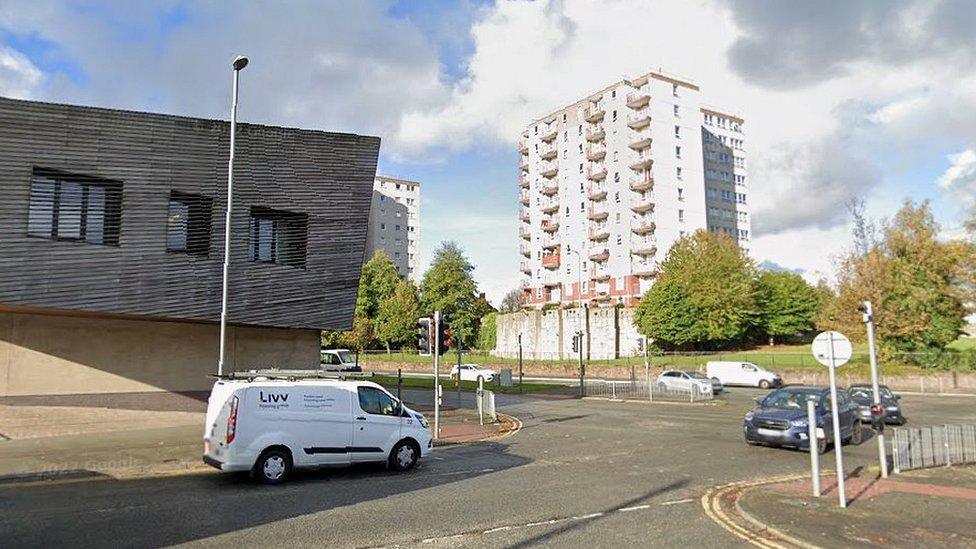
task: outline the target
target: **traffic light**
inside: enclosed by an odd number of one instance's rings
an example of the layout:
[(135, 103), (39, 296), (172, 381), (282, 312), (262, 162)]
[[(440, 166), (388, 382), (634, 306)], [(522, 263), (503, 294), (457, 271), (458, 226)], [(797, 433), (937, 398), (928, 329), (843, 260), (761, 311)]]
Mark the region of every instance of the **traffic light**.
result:
[(423, 354), (431, 354), (432, 349), (431, 336), (431, 327), (432, 319), (424, 317), (426, 318), (420, 318), (417, 323), (417, 349)]
[(574, 334), (572, 340), (572, 349), (573, 353), (578, 353), (579, 351), (579, 334)]
[(870, 323), (873, 319), (873, 310), (872, 305), (870, 301), (866, 301), (858, 306), (858, 311), (862, 313), (862, 321), (865, 323)]
[(442, 318), (438, 328), (439, 333), (438, 350), (437, 348), (438, 355), (442, 355), (447, 352), (452, 343), (452, 331), (450, 325)]

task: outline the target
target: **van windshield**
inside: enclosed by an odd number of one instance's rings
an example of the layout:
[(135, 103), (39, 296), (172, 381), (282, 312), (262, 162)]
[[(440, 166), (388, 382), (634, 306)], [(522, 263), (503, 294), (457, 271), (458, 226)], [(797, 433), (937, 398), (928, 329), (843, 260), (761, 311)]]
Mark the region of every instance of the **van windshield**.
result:
[(348, 351), (339, 351), (338, 353), (342, 363), (355, 363), (355, 359), (352, 353)]

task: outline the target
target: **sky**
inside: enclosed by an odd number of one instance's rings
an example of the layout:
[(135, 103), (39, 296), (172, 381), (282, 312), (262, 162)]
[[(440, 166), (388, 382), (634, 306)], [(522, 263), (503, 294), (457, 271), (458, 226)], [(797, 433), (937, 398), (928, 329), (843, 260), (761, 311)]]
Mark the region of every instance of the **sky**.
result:
[(530, 121), (616, 81), (657, 69), (698, 82), (706, 102), (744, 117), (753, 231), (750, 251), (759, 264), (796, 271), (812, 281), (831, 276), (837, 256), (850, 247), (848, 202), (862, 199), (871, 217), (891, 217), (904, 199), (928, 200), (947, 236), (961, 235), (963, 218), (976, 204), (976, 2), (961, 0), (820, 1), (760, 0), (479, 0), (157, 1), (0, 0), (0, 96), (227, 119), (233, 57), (245, 53), (251, 62), (242, 75), (239, 121), (376, 135), (382, 137), (379, 174), (421, 181), (421, 270), (441, 241), (456, 240), (474, 263), (476, 281), (494, 303), (518, 283), (517, 137)]

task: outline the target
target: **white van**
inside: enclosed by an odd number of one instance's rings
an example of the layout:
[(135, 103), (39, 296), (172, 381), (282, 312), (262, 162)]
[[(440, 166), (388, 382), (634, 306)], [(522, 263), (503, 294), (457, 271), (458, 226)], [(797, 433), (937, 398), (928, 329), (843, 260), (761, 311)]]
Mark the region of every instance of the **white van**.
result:
[(357, 364), (355, 355), (348, 349), (322, 349), (320, 352), (320, 368), (325, 371), (348, 372), (362, 372), (361, 367)]
[(766, 389), (782, 385), (782, 380), (780, 376), (761, 367), (751, 362), (729, 361), (711, 361), (706, 363), (706, 374), (709, 378), (716, 379), (724, 385), (739, 385), (755, 387)]
[(258, 378), (218, 380), (214, 385), (208, 403), (204, 437), (204, 462), (223, 471), (250, 471), (254, 478), (266, 484), (282, 483), (294, 468), (342, 465), (359, 462), (385, 462), (395, 470), (407, 470), (413, 467), (419, 458), (429, 455), (432, 445), (432, 435), (425, 417), (405, 406), (380, 386), (372, 382), (311, 379), (293, 381)]

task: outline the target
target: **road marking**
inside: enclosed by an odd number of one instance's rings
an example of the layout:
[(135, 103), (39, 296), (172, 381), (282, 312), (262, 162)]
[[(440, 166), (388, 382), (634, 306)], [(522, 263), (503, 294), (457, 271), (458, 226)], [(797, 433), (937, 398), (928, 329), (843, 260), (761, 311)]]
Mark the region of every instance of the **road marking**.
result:
[[(582, 521), (606, 516), (616, 512), (621, 513), (650, 509), (652, 504), (645, 504), (621, 508), (606, 512), (599, 512), (567, 517), (559, 517), (520, 524), (511, 524), (494, 527), (478, 531), (465, 532), (437, 537), (425, 538), (404, 543), (415, 543), (428, 544), (461, 539), (468, 536), (487, 535), (502, 532), (506, 532), (537, 527), (550, 526), (558, 524)], [(395, 547), (402, 546), (404, 542), (394, 545)]]
[(686, 498), (688, 499), (683, 499), (663, 502), (659, 505), (666, 506), (693, 502), (696, 500), (692, 498)]
[(701, 504), (706, 515), (722, 528), (737, 537), (755, 546), (772, 549), (783, 549), (795, 547), (811, 548), (811, 546), (767, 525), (761, 525), (754, 519), (745, 515), (736, 501), (734, 505), (735, 511), (743, 515), (743, 519), (748, 520), (754, 528), (749, 528), (742, 525), (741, 521), (736, 521), (726, 513), (722, 506), (723, 501), (735, 492), (740, 492), (746, 489), (767, 484), (805, 478), (805, 475), (792, 474), (758, 480), (736, 482), (708, 489), (701, 499)]

